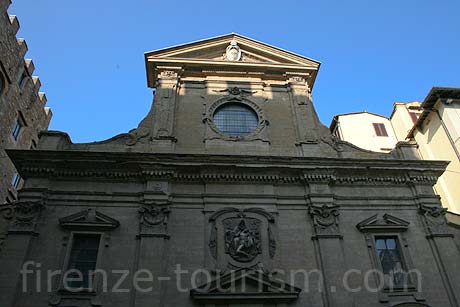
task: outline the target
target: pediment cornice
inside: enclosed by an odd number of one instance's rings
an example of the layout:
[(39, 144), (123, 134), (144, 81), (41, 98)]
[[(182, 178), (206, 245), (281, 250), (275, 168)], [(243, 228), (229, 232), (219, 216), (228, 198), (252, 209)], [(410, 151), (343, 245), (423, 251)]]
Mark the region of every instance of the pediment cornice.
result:
[[(219, 66), (222, 71), (243, 71), (249, 74), (254, 73), (263, 74), (268, 73), (272, 75), (277, 74), (281, 76), (286, 76), (286, 73), (297, 73), (309, 76), (309, 83), (312, 88), (320, 64), (319, 62), (303, 56), (254, 40), (235, 33), (225, 35), (145, 53), (145, 59), (147, 71), (148, 85), (153, 88), (160, 71), (169, 67), (173, 67), (177, 69), (181, 69), (182, 74), (187, 75), (188, 70), (193, 70), (196, 75), (197, 71), (203, 72), (208, 71), (219, 70)], [(239, 54), (237, 60), (228, 60), (226, 57), (226, 50), (232, 42), (237, 46)]]
[(362, 232), (402, 232), (407, 230), (411, 222), (405, 220), (389, 214), (385, 214), (381, 217), (377, 214), (376, 214), (360, 222), (355, 226)]
[(287, 302), (297, 299), (302, 289), (297, 288), (278, 279), (274, 279), (268, 274), (262, 271), (241, 269), (242, 270), (232, 271), (217, 277), (205, 284), (191, 290), (190, 294), (193, 299), (199, 301), (227, 302), (231, 301), (258, 302), (268, 301), (272, 303), (275, 302)]
[(89, 228), (112, 229), (116, 228), (120, 225), (119, 221), (107, 215), (102, 213), (97, 210), (86, 209), (70, 215), (60, 218), (59, 221), (60, 226), (64, 228)]

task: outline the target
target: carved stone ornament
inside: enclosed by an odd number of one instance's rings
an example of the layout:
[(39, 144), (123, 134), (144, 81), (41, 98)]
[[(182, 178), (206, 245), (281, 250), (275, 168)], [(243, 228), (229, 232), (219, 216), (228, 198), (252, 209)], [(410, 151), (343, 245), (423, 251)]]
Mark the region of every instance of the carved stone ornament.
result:
[(235, 260), (241, 262), (248, 262), (253, 260), (257, 255), (261, 253), (261, 243), (260, 226), (261, 222), (257, 219), (241, 217), (235, 218), (228, 218), (223, 221), (225, 232), (225, 241), (226, 253), (230, 255)]
[(274, 223), (274, 218), (271, 214), (264, 210), (259, 208), (250, 208), (242, 210), (234, 208), (225, 208), (216, 212), (209, 218), (210, 226), (209, 246), (212, 257), (216, 260), (217, 268), (223, 270), (230, 268), (248, 268), (260, 266), (270, 267), (270, 259), (274, 257), (276, 248), (276, 241), (274, 237), (272, 228)]
[(323, 137), (322, 136), (321, 141), (324, 143), (330, 146), (335, 150), (338, 152), (343, 152), (344, 150), (343, 146), (340, 140), (334, 135), (331, 135)]
[(447, 220), (445, 216), (447, 212), (447, 209), (440, 206), (426, 205), (419, 205), (419, 211), (424, 217), (427, 232), (431, 236), (451, 236), (453, 235), (449, 232), (449, 228), (447, 224)]
[(150, 134), (150, 129), (143, 127), (138, 127), (138, 128), (130, 130), (128, 134), (129, 139), (125, 145), (132, 146), (136, 144), (141, 140), (149, 136)]
[(241, 52), (240, 48), (235, 40), (232, 40), (227, 48), (225, 53), (223, 56), (224, 60), (231, 61), (240, 61), (242, 56), (242, 52)]
[(241, 89), (238, 87), (233, 87), (222, 90), (214, 90), (214, 92), (216, 92), (221, 93), (226, 92), (230, 95), (236, 96), (240, 96), (251, 95), (257, 93), (257, 91), (251, 91), (243, 89)]
[(306, 81), (306, 79), (304, 77), (300, 76), (293, 76), (289, 77), (288, 81), (290, 82), (301, 83), (305, 83)]
[(340, 214), (338, 205), (330, 205), (324, 204), (322, 205), (312, 205), (309, 210), (309, 212), (312, 218), (316, 233), (317, 237), (326, 236), (336, 237), (340, 237), (338, 225), (338, 219)]
[(42, 201), (18, 201), (11, 204), (0, 207), (0, 211), (4, 219), (10, 220), (9, 228), (7, 233), (35, 233), (37, 221), (41, 212), (45, 207)]
[(159, 78), (164, 79), (177, 79), (178, 77), (178, 73), (176, 71), (168, 70), (164, 70), (159, 72)]
[(167, 227), (170, 210), (167, 202), (160, 204), (145, 204), (139, 209), (140, 219), (140, 232), (139, 236), (156, 237), (161, 237), (169, 239), (169, 236), (167, 232)]

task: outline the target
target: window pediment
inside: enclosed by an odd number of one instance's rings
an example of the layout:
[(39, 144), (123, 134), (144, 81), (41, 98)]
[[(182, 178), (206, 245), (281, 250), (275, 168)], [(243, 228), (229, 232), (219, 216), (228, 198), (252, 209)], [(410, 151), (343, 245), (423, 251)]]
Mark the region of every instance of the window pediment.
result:
[(410, 222), (406, 221), (402, 219), (389, 214), (385, 214), (380, 218), (378, 214), (376, 214), (360, 222), (355, 226), (362, 232), (402, 232), (407, 230), (409, 226)]
[(61, 227), (66, 228), (88, 228), (109, 229), (113, 229), (117, 228), (121, 223), (117, 220), (96, 210), (87, 209), (79, 212), (59, 219), (59, 223)]
[(216, 277), (209, 282), (196, 288), (191, 290), (190, 294), (193, 299), (199, 301), (211, 301), (216, 302), (221, 301), (225, 302), (232, 301), (243, 301), (246, 303), (266, 301), (279, 303), (291, 301), (297, 299), (302, 290), (280, 280), (271, 278), (269, 274), (255, 270), (250, 270), (240, 269), (242, 270), (233, 271)]

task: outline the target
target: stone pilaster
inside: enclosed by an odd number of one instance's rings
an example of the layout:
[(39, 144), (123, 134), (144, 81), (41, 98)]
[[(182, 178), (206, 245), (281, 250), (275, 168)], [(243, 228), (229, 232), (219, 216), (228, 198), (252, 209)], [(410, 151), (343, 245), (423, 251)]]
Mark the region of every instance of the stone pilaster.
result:
[(174, 142), (176, 141), (174, 133), (174, 122), (178, 89), (180, 76), (179, 73), (181, 68), (175, 67), (167, 67), (159, 69), (155, 95), (154, 112), (154, 118), (153, 125), (154, 123), (153, 139), (158, 140), (168, 140)]
[[(139, 209), (139, 229), (136, 260), (136, 270), (132, 274), (139, 274), (138, 278), (149, 278), (153, 275), (153, 281), (139, 282), (140, 290), (134, 288), (134, 302), (133, 306), (161, 306), (161, 296), (162, 281), (161, 276), (165, 275), (163, 268), (165, 265), (165, 242), (170, 237), (167, 230), (168, 219), (170, 211), (168, 202), (145, 202)], [(144, 269), (152, 274), (150, 277), (148, 273), (140, 273)], [(137, 277), (133, 275), (134, 280)]]
[(317, 256), (323, 276), (324, 294), (324, 300), (325, 306), (331, 307), (348, 306), (354, 306), (353, 299), (350, 293), (344, 288), (343, 279), (347, 266), (342, 244), (343, 244), (339, 226), (340, 209), (339, 206), (334, 204), (334, 200), (328, 182), (320, 183), (310, 184), (310, 203), (309, 212), (312, 219), (314, 230), (314, 234), (312, 238), (315, 243)]
[(446, 214), (447, 210), (439, 205), (427, 204), (421, 203), (419, 206), (419, 211), (422, 216), (423, 221), (427, 235), (427, 238), (430, 242), (434, 257), (441, 275), (451, 306), (460, 306), (460, 276), (456, 273), (460, 272), (460, 264), (456, 255), (458, 251), (454, 241), (454, 236), (447, 224)]
[(22, 278), (20, 274), (24, 262), (28, 260), (28, 254), (33, 238), (38, 235), (38, 222), (41, 212), (44, 208), (43, 201), (30, 201), (16, 202), (10, 205), (0, 207), (0, 212), (4, 220), (6, 232), (2, 236), (2, 248), (0, 251), (0, 265), (2, 272), (0, 279), (0, 300), (3, 306), (7, 307), (14, 306), (17, 294), (22, 290), (23, 286), (33, 286), (32, 284), (26, 285), (22, 285)]

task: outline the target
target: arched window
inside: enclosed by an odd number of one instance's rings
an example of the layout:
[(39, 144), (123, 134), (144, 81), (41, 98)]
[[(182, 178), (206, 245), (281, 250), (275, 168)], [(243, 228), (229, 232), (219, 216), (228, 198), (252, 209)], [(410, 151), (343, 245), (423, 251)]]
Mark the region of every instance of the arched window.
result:
[(244, 104), (240, 103), (226, 103), (221, 106), (214, 112), (213, 117), (213, 121), (215, 126), (223, 133), (227, 135), (236, 137), (243, 136), (247, 135), (254, 131), (258, 126), (259, 121), (257, 113), (250, 107)]

